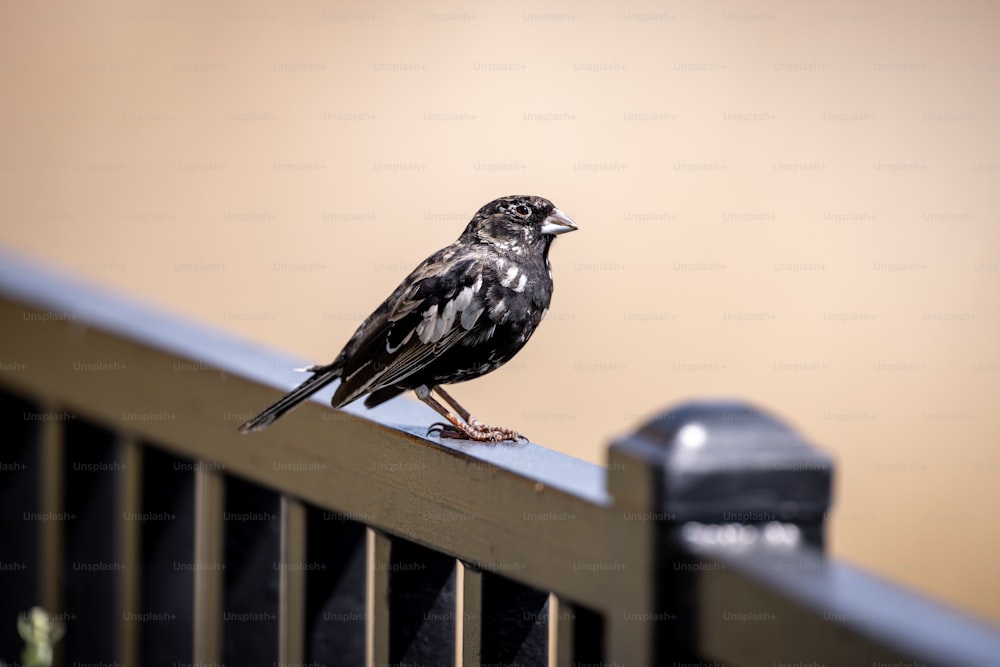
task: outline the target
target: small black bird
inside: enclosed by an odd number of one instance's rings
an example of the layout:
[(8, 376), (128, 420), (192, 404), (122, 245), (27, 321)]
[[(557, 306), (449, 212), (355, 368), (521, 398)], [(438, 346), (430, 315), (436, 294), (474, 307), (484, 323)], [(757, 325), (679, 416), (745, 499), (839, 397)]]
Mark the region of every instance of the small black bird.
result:
[[(510, 429), (488, 426), (478, 421), (439, 386), (475, 379), (502, 366), (522, 348), (547, 313), (553, 288), (548, 252), (556, 235), (578, 229), (576, 223), (544, 198), (532, 196), (508, 196), (491, 201), (479, 210), (456, 241), (425, 259), (359, 327), (332, 364), (308, 367), (312, 376), (263, 412), (240, 426), (243, 433), (262, 429), (338, 377), (341, 381), (330, 402), (337, 409), (365, 395), (368, 409), (409, 390), (448, 421), (434, 424), (427, 434), (437, 432), (441, 437), (495, 442), (519, 440), (523, 436)], [(437, 394), (449, 407), (444, 406), (432, 394)]]

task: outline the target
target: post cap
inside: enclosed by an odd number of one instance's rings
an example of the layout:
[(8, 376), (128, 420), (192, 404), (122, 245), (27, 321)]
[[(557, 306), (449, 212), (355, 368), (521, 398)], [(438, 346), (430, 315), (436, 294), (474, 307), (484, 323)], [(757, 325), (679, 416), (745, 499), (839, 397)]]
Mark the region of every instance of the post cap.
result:
[(741, 401), (699, 401), (681, 405), (649, 421), (634, 433), (613, 443), (610, 454), (613, 464), (609, 466), (609, 488), (613, 494), (629, 495), (627, 478), (641, 478), (626, 471), (634, 465), (654, 467), (647, 476), (659, 500), (657, 510), (674, 521), (729, 522), (752, 523), (775, 521), (821, 523), (831, 501), (833, 463), (830, 457), (811, 446), (791, 427), (768, 413)]

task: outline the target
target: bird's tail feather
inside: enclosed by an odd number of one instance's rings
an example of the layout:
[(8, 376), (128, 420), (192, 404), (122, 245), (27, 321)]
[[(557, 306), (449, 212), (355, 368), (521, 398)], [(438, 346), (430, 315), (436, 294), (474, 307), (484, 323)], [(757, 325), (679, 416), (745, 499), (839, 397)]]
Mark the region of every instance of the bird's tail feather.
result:
[(340, 376), (340, 369), (332, 369), (326, 366), (313, 366), (306, 370), (314, 373), (311, 377), (266, 409), (240, 426), (238, 431), (245, 433), (261, 430), (270, 424)]

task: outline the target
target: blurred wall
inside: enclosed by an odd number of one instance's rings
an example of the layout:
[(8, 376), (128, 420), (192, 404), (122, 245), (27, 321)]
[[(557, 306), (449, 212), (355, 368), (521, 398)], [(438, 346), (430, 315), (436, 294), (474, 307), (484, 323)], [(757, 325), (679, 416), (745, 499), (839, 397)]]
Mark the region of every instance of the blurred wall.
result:
[(424, 5), (387, 1), (334, 3), (58, 2), (5, 3), (0, 10), (0, 243), (101, 284), (314, 362), (329, 361), (360, 322), (418, 261), (456, 237), (477, 207), (500, 194), (546, 195), (577, 220), (582, 230), (559, 239), (552, 252), (557, 292), (547, 321), (517, 360), (494, 374), (454, 391), (483, 420), (517, 428), (545, 445), (600, 463), (608, 440), (670, 404), (692, 397), (742, 396), (775, 410), (836, 456), (839, 463), (832, 552), (1000, 623), (999, 521), (1000, 257), (1000, 4), (987, 2), (795, 3), (689, 2), (559, 3), (455, 1)]

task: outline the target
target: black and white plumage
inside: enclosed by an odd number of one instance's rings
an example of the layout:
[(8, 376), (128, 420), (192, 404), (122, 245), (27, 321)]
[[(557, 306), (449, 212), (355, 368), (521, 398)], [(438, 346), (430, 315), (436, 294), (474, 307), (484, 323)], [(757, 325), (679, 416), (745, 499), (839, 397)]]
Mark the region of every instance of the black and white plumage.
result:
[[(553, 289), (548, 253), (554, 236), (577, 229), (577, 224), (546, 199), (532, 196), (511, 196), (497, 199), (479, 209), (457, 241), (426, 258), (361, 325), (332, 363), (308, 368), (312, 376), (273, 405), (239, 427), (243, 433), (262, 429), (331, 382), (341, 379), (330, 402), (338, 408), (366, 395), (365, 404), (369, 409), (410, 389), (448, 421), (430, 428), (444, 437), (490, 441), (517, 440), (523, 436), (513, 430), (481, 424), (439, 386), (474, 379), (501, 367), (522, 348), (547, 313)], [(441, 405), (434, 393), (448, 405)]]

